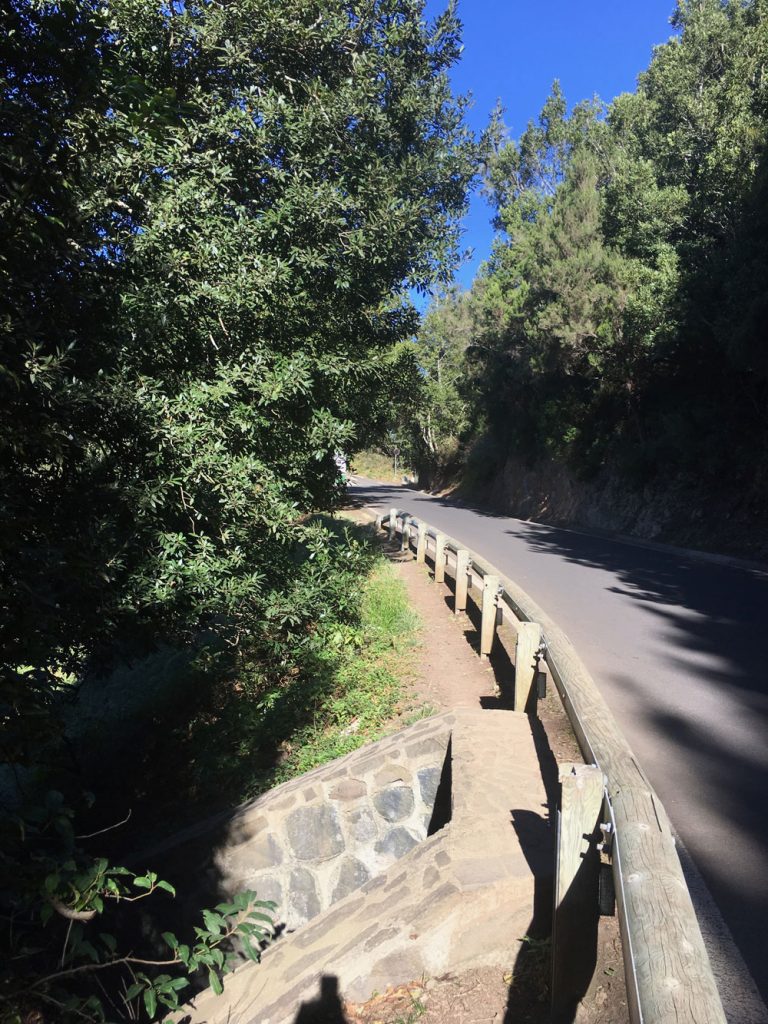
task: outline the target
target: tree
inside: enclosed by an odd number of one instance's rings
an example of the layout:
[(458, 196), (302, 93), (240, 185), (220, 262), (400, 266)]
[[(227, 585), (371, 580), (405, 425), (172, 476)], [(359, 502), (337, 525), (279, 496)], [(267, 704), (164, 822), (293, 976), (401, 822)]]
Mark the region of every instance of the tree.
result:
[(470, 294), (453, 288), (433, 302), (426, 314), (416, 340), (416, 357), (420, 373), (420, 395), (414, 406), (415, 413), (412, 445), (421, 480), (427, 480), (436, 471), (445, 467), (457, 455), (461, 440), (470, 425), (470, 407), (463, 394), (466, 384), (466, 350), (473, 336), (473, 329)]
[(14, 301), (4, 325), (4, 417), (3, 642), (21, 662), (32, 661), (30, 623), (35, 622), (40, 657), (88, 655), (119, 635), (189, 630), (214, 621), (234, 640), (253, 628), (272, 579), (283, 572), (257, 562), (262, 539), (273, 538), (268, 564), (303, 535), (296, 512), (334, 503), (333, 451), (351, 444), (383, 369), (379, 355), (413, 327), (413, 315), (391, 298), (405, 283), (422, 288), (441, 270), (454, 242), (449, 222), (462, 209), (472, 151), (445, 73), (458, 53), (458, 27), (450, 12), (428, 30), (416, 0), (389, 0), (358, 8), (299, 0), (279, 8), (262, 0), (235, 5), (149, 5), (141, 0), (115, 0), (108, 7), (72, 0), (62, 8), (17, 1), (6, 14), (6, 96), (12, 113), (4, 191), (11, 231), (2, 263)]
[[(25, 793), (12, 813), (11, 832), (29, 815), (21, 803), (44, 799), (60, 749), (55, 711), (63, 687), (163, 641), (242, 652), (266, 665), (286, 665), (321, 613), (333, 581), (333, 559), (322, 557), (324, 532), (306, 513), (335, 506), (340, 498), (333, 456), (365, 433), (367, 412), (386, 389), (386, 353), (412, 332), (417, 317), (400, 295), (446, 277), (455, 246), (455, 226), (474, 167), (474, 148), (446, 75), (459, 53), (459, 26), (452, 9), (427, 26), (421, 0), (314, 0), (162, 3), (143, 0), (10, 0), (0, 15), (0, 57), (4, 119), (0, 190), (4, 228), (0, 262), (5, 307), (0, 325), (0, 631), (5, 761), (24, 777)], [(34, 931), (52, 869), (46, 863), (10, 897), (18, 930), (40, 948), (24, 971), (54, 955), (55, 935)], [(5, 855), (8, 868), (24, 856), (24, 841)], [(65, 886), (53, 893), (66, 910), (73, 893)], [(77, 793), (66, 791), (63, 808), (75, 806)]]

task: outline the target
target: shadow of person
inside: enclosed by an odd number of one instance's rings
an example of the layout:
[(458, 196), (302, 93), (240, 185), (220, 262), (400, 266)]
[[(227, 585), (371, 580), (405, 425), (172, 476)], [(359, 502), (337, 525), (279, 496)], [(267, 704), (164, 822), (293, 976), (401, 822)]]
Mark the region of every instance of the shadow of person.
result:
[(293, 1024), (348, 1024), (343, 1008), (339, 993), (337, 976), (323, 975), (320, 979), (320, 994), (318, 998), (301, 1004)]

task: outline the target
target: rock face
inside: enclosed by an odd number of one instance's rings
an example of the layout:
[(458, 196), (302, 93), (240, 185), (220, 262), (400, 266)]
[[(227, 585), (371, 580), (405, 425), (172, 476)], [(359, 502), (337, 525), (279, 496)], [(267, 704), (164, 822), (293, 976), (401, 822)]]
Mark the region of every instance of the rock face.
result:
[(454, 718), (445, 714), (421, 721), (396, 734), (280, 786), (239, 809), (229, 823), (225, 839), (215, 855), (215, 869), (227, 896), (244, 889), (255, 890), (259, 899), (272, 899), (278, 893), (277, 922), (289, 933), (372, 880), (426, 838)]

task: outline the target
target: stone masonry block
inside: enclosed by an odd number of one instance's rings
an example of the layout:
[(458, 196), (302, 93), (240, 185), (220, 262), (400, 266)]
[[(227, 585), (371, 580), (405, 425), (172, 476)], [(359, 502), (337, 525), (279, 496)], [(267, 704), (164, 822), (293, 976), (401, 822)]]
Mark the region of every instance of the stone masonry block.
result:
[(311, 871), (301, 867), (297, 867), (291, 872), (290, 879), (288, 903), (288, 924), (289, 928), (295, 928), (319, 914), (321, 909), (317, 886), (315, 878)]
[(292, 811), (286, 820), (286, 830), (291, 849), (295, 857), (301, 861), (317, 861), (328, 860), (344, 851), (344, 841), (337, 812), (333, 807), (320, 805), (299, 807)]
[(283, 889), (279, 879), (270, 874), (265, 874), (252, 881), (253, 890), (256, 892), (257, 899), (261, 901), (271, 901), (275, 903), (276, 907), (274, 911), (275, 919), (279, 919), (283, 897)]
[(358, 779), (348, 778), (338, 783), (329, 791), (329, 799), (339, 802), (350, 802), (361, 798), (365, 796), (367, 792), (367, 788), (366, 783)]
[(268, 819), (258, 810), (241, 816), (234, 820), (231, 827), (230, 840), (230, 844), (238, 844), (250, 841), (268, 828)]
[(418, 770), (417, 775), (421, 797), (424, 803), (431, 809), (434, 805), (436, 796), (441, 776), (441, 768), (437, 767), (429, 767)]
[(417, 844), (418, 840), (405, 827), (397, 827), (390, 830), (375, 846), (375, 851), (377, 853), (397, 859), (403, 856)]
[(345, 857), (342, 862), (337, 881), (332, 893), (331, 902), (336, 902), (358, 889), (370, 879), (370, 873), (364, 864), (355, 857)]
[(437, 758), (443, 758), (447, 748), (447, 737), (441, 737), (428, 736), (422, 739), (419, 739), (406, 745), (406, 755), (411, 759), (416, 759), (422, 757), (433, 756)]
[(374, 804), (379, 814), (389, 822), (396, 822), (401, 821), (409, 817), (413, 811), (414, 807), (413, 793), (409, 786), (397, 785), (388, 787), (375, 795)]
[(440, 880), (440, 872), (434, 865), (430, 865), (425, 870), (422, 877), (422, 887), (425, 889), (430, 889)]
[(411, 773), (405, 766), (395, 764), (386, 766), (376, 773), (375, 778), (375, 783), (378, 788), (382, 788), (397, 783), (409, 785), (412, 778)]
[(351, 837), (358, 843), (363, 843), (371, 841), (377, 836), (378, 832), (377, 826), (371, 811), (366, 807), (361, 807), (348, 813), (346, 819)]
[(217, 863), (228, 876), (246, 877), (254, 872), (278, 866), (283, 862), (283, 851), (279, 841), (273, 832), (261, 835), (250, 841), (243, 842), (231, 849), (222, 851), (217, 858)]

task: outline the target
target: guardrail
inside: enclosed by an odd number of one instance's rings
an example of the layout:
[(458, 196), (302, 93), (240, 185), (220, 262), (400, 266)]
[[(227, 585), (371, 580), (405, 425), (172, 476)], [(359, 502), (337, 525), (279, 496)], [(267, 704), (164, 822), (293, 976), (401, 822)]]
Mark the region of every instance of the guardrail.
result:
[[(514, 709), (524, 711), (538, 674), (545, 664), (556, 686), (587, 765), (562, 773), (564, 808), (567, 802), (572, 819), (559, 840), (556, 905), (576, 874), (586, 838), (599, 826), (603, 833), (602, 854), (610, 856), (623, 948), (629, 1010), (632, 1024), (725, 1024), (725, 1016), (664, 807), (637, 761), (594, 682), (565, 634), (522, 589), (462, 543), (396, 507), (375, 522), (380, 530), (386, 523), (392, 543), (400, 534), (402, 550), (410, 549), (415, 535), (416, 561), (424, 562), (431, 548), (436, 582), (444, 582), (446, 568), (451, 568), (455, 581), (454, 612), (465, 611), (469, 590), (477, 590), (481, 610), (480, 657), (488, 657), (497, 625), (507, 621), (517, 632)], [(598, 785), (589, 773), (600, 773)]]

